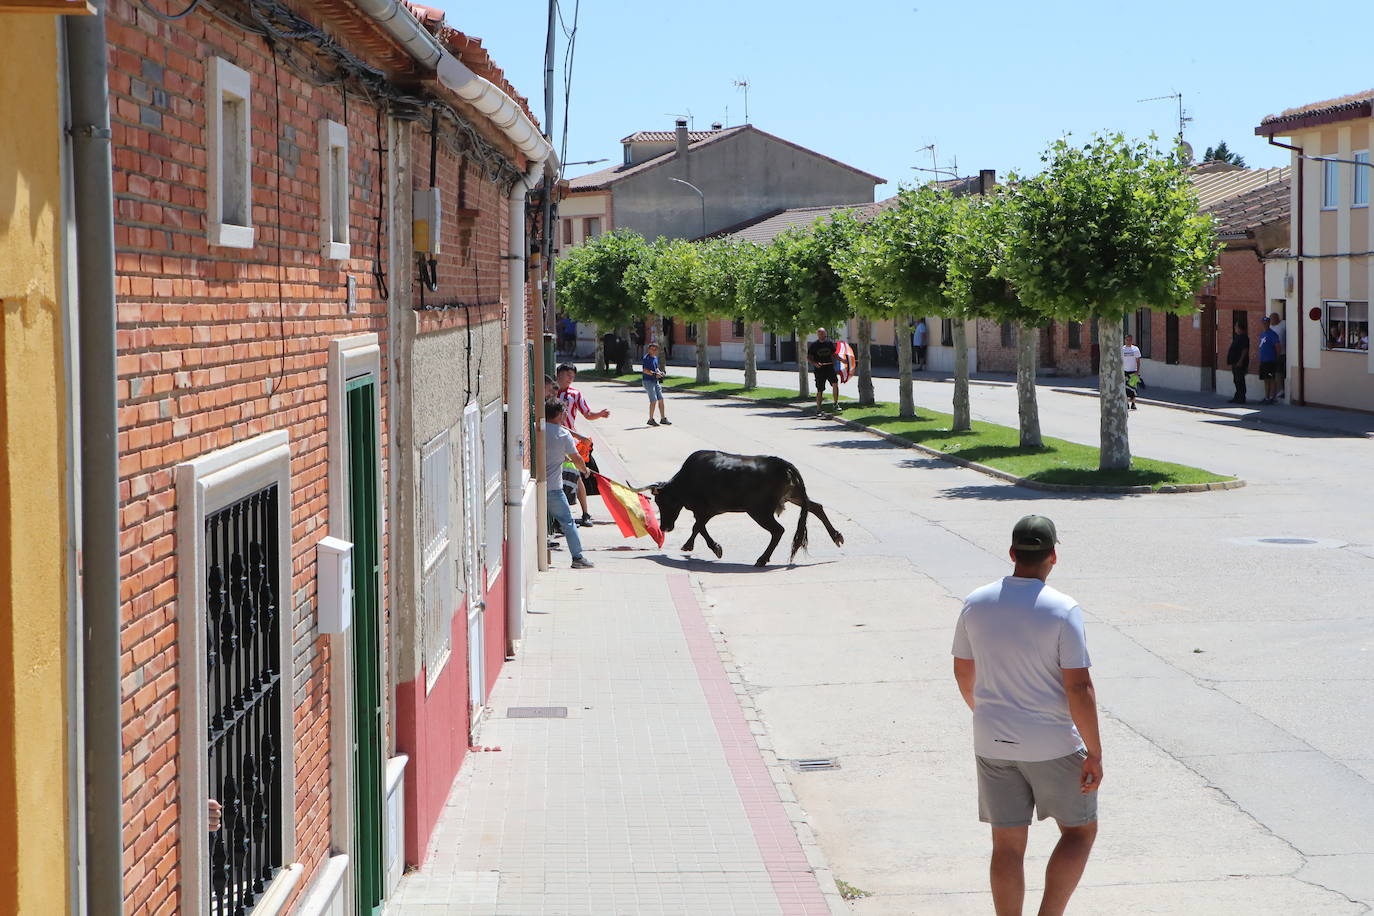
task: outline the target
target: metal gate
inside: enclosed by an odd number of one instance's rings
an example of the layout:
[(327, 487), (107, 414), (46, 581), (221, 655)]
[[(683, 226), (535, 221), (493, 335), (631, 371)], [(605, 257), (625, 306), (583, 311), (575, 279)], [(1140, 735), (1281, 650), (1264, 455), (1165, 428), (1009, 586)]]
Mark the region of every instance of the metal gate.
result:
[(379, 601), (378, 494), (377, 439), (375, 405), (376, 377), (369, 375), (349, 382), (346, 388), (349, 505), (354, 569), (353, 646), (354, 675), (353, 692), (355, 727), (354, 763), (356, 800), (356, 889), (357, 911), (365, 916), (379, 912), (383, 896), (382, 825), (383, 812), (381, 651)]
[(210, 912), (219, 916), (247, 914), (281, 867), (283, 810), (280, 748), (286, 739), (280, 712), (281, 673), (279, 592), (278, 489), (274, 484), (206, 517), (207, 609), (206, 669), (209, 716), (208, 752), (209, 786), (223, 808), (222, 827), (210, 836)]

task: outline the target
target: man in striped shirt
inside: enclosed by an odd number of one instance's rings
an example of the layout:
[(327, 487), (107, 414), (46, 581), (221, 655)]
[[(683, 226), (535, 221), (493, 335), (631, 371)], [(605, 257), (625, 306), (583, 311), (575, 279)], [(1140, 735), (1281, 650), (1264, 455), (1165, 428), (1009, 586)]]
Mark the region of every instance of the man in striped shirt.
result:
[[(576, 420), (579, 415), (591, 420), (609, 417), (609, 409), (593, 411), (581, 392), (572, 386), (577, 370), (572, 364), (564, 363), (557, 366), (556, 375), (559, 401), (563, 403), (564, 409), (560, 422), (571, 432), (578, 441), (587, 443), (587, 465), (594, 471), (598, 470), (595, 460), (591, 455), (591, 441), (576, 432)], [(579, 477), (577, 489), (577, 496), (582, 515), (576, 522), (580, 527), (590, 527), (592, 522), (587, 503), (588, 484)], [(595, 481), (591, 485), (595, 493)]]

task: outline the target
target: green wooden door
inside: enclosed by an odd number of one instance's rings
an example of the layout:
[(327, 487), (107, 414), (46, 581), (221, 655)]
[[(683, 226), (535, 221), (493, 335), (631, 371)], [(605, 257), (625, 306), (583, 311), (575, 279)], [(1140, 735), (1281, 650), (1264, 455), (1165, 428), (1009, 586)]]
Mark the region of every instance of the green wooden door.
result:
[(382, 856), (383, 822), (382, 772), (383, 756), (380, 623), (379, 601), (380, 583), (378, 532), (378, 481), (375, 377), (370, 375), (350, 381), (346, 387), (347, 435), (350, 529), (353, 542), (354, 597), (353, 614), (354, 704), (355, 737), (354, 760), (356, 807), (355, 840), (355, 892), (357, 912), (366, 916), (379, 913), (383, 896), (383, 867)]

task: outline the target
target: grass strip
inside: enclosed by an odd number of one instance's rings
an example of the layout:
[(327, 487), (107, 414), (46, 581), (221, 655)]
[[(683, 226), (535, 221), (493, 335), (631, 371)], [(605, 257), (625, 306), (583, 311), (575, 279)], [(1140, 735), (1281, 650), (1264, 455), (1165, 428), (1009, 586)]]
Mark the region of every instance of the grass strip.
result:
[[(1228, 476), (1185, 465), (1133, 456), (1131, 468), (1124, 470), (1099, 470), (1099, 448), (1046, 436), (1040, 449), (1020, 446), (1018, 429), (974, 420), (970, 431), (953, 432), (952, 415), (919, 407), (915, 418), (900, 419), (896, 404), (880, 402), (870, 407), (860, 407), (850, 398), (842, 398), (838, 416), (957, 458), (986, 465), (1038, 483), (1090, 487), (1152, 487), (1213, 483), (1234, 480)], [(812, 403), (813, 398), (801, 398), (794, 389), (759, 387), (747, 389), (740, 383), (714, 382), (698, 385), (693, 378), (670, 376), (663, 381), (665, 391), (721, 396), (740, 396), (762, 401), (800, 405)], [(636, 382), (642, 377), (637, 373), (618, 376), (609, 372), (603, 374), (579, 373), (597, 378)]]

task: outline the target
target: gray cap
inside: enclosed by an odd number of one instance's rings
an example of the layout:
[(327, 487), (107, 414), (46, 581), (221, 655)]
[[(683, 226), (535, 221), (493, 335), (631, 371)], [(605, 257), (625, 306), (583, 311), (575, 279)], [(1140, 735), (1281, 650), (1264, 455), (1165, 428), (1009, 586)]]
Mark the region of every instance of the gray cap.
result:
[(1019, 520), (1013, 528), (1012, 537), (1012, 547), (1030, 550), (1043, 550), (1052, 549), (1059, 540), (1054, 523), (1049, 518), (1038, 515), (1027, 515)]

